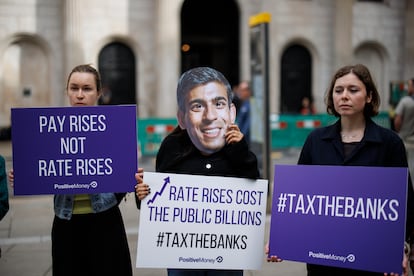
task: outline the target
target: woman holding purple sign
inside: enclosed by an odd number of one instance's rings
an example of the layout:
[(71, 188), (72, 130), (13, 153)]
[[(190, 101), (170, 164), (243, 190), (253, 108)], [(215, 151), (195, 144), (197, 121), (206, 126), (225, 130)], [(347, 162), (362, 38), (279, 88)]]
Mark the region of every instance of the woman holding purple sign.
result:
[[(366, 166), (385, 167), (408, 167), (407, 158), (403, 142), (394, 131), (378, 126), (371, 118), (378, 114), (380, 103), (379, 94), (367, 66), (359, 64), (340, 68), (333, 76), (325, 98), (327, 106), (327, 112), (339, 118), (336, 123), (329, 126), (316, 129), (307, 137), (297, 164), (310, 165)], [(339, 275), (384, 275), (380, 273), (353, 270), (342, 268), (308, 264), (307, 266), (308, 276)], [(406, 232), (407, 241), (413, 232), (413, 189), (409, 177), (408, 190), (408, 198)], [(408, 275), (407, 260), (406, 254), (403, 262), (404, 274)], [(401, 254), (405, 245), (401, 243)]]
[[(52, 228), (52, 263), (54, 276), (93, 275), (132, 275), (132, 268), (129, 248), (123, 220), (118, 206), (126, 193), (101, 193), (97, 194), (54, 195), (54, 209), (55, 215)], [(92, 106), (96, 105), (101, 94), (101, 80), (100, 75), (96, 69), (89, 65), (78, 65), (70, 73), (67, 81), (66, 92), (71, 106)], [(12, 170), (9, 174), (10, 181), (14, 180), (14, 174)]]

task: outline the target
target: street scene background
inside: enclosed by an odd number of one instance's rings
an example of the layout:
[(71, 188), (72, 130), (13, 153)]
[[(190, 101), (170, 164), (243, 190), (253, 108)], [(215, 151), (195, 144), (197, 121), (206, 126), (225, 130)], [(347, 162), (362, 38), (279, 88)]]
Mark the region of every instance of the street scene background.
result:
[[(50, 236), (53, 219), (53, 195), (29, 196), (13, 196), (13, 189), (9, 186), (10, 204), (10, 209), (7, 215), (0, 223), (0, 246), (3, 254), (0, 260), (0, 276), (52, 276), (51, 240)], [(295, 276), (307, 275), (305, 264), (296, 262), (284, 261), (280, 263), (267, 263), (264, 251), (264, 246), (268, 239), (270, 223), (270, 214), (268, 214), (266, 222), (265, 240), (263, 246), (263, 266), (261, 270), (255, 271), (245, 271), (243, 275), (266, 276), (288, 275)], [(126, 229), (132, 262), (134, 267), (137, 251), (138, 230), (139, 222), (139, 211), (136, 206), (133, 194), (128, 194), (120, 206)], [(273, 151), (271, 157), (273, 164), (296, 164), (300, 148), (291, 148), (278, 151)], [(9, 170), (12, 166), (12, 156), (11, 141), (0, 142), (0, 154), (6, 158), (6, 169)], [(167, 276), (166, 269), (153, 269), (133, 268), (133, 274), (138, 276)], [(155, 163), (154, 157), (148, 156), (141, 156), (138, 164), (148, 171), (154, 171)]]

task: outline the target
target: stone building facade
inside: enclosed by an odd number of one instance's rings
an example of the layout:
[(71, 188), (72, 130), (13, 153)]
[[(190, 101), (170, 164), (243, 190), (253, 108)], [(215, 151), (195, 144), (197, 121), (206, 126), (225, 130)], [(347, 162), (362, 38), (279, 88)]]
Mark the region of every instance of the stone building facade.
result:
[[(175, 97), (176, 82), (181, 72), (181, 10), (185, 1), (203, 1), (199, 0), (0, 0), (0, 127), (10, 124), (10, 108), (15, 107), (58, 106), (66, 105), (65, 88), (66, 78), (71, 68), (80, 63), (90, 63), (98, 67), (105, 61), (110, 77), (117, 72), (110, 71), (112, 47), (105, 53), (105, 47), (114, 43), (126, 48), (128, 53), (122, 62), (117, 63), (121, 73), (124, 64), (128, 64), (132, 77), (133, 93), (140, 117), (174, 117), (176, 112)], [(293, 45), (309, 54), (311, 94), (317, 110), (324, 112), (323, 98), (331, 76), (339, 66), (351, 63), (363, 63), (369, 66), (381, 92), (383, 110), (387, 110), (391, 80), (404, 80), (414, 76), (414, 0), (359, 1), (355, 0), (221, 0), (234, 2), (239, 16), (239, 79), (250, 79), (250, 64), (249, 17), (265, 11), (271, 14), (269, 26), (269, 76), (270, 112), (281, 113), (281, 87), (284, 80), (282, 62)], [(101, 60), (103, 54), (107, 58)]]

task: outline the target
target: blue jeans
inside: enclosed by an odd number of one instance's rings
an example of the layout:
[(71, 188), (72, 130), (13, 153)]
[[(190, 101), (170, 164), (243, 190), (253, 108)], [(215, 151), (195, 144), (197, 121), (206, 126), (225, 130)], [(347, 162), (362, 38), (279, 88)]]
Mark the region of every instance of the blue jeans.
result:
[(186, 269), (168, 269), (168, 276), (243, 276), (243, 270), (206, 270)]

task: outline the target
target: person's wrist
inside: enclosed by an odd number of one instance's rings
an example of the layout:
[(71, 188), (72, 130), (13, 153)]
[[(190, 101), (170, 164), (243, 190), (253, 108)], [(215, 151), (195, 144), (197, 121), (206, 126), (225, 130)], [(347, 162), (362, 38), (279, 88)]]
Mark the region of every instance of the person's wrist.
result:
[(406, 256), (409, 256), (410, 254), (411, 249), (409, 244), (406, 242), (404, 242), (404, 254), (405, 252)]

